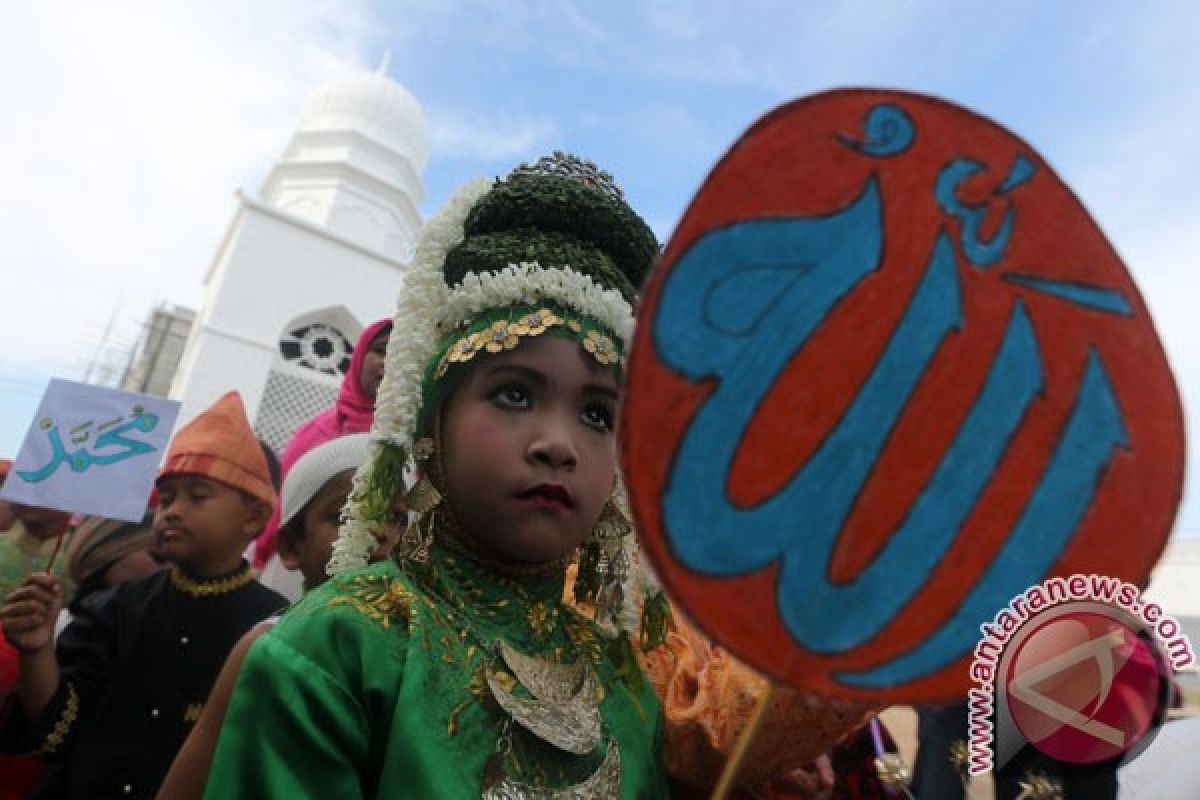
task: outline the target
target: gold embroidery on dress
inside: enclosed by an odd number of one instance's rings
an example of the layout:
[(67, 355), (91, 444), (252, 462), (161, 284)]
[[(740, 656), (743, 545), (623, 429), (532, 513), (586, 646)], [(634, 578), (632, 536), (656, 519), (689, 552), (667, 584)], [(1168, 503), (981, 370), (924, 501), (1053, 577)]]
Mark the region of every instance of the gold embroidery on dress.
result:
[(227, 577), (211, 580), (198, 580), (187, 576), (178, 565), (173, 567), (170, 573), (170, 580), (177, 589), (196, 598), (207, 598), (226, 594), (241, 588), (254, 580), (255, 575), (248, 565), (243, 564), (243, 568), (236, 573)]
[(557, 615), (557, 610), (548, 610), (545, 604), (539, 600), (530, 605), (527, 610), (526, 619), (531, 630), (537, 637), (544, 637), (550, 623)]
[[(455, 706), (450, 713), (447, 725), (448, 736), (453, 737), (458, 733), (458, 719), (460, 714), (472, 705), (478, 703), (485, 703), (491, 700), (491, 695), (487, 686), (485, 665), (481, 662), (472, 673), (471, 679), (466, 687), (471, 697)], [(478, 650), (473, 644), (468, 650), (469, 657), (473, 658)]]
[[(453, 618), (453, 627), (463, 627), (468, 623), (454, 603), (465, 606), (469, 605), (478, 617), (491, 621), (512, 604), (512, 597), (488, 598), (482, 588), (478, 586), (452, 555), (442, 554), (438, 561), (456, 587), (454, 602), (433, 593), (443, 602), (430, 604), (435, 607), (445, 605), (447, 619)], [(492, 576), (500, 587), (514, 594), (522, 607), (526, 608), (525, 621), (529, 629), (537, 638), (546, 639), (558, 629), (559, 610), (532, 596), (520, 582), (501, 576)], [(436, 570), (431, 566), (428, 575), (431, 582), (436, 580)]]
[(567, 608), (564, 616), (569, 638), (597, 665), (603, 662), (604, 656), (605, 643), (601, 640), (594, 627), (594, 623), (574, 610)]
[(338, 595), (328, 601), (328, 606), (348, 605), (385, 628), (389, 627), (393, 620), (400, 619), (407, 620), (415, 597), (411, 590), (401, 581), (387, 576), (367, 574), (355, 576), (345, 583), (348, 593)]
[(73, 684), (67, 683), (67, 697), (63, 712), (59, 719), (40, 747), (31, 753), (36, 756), (51, 754), (57, 751), (62, 745), (78, 717), (79, 711), (79, 697)]

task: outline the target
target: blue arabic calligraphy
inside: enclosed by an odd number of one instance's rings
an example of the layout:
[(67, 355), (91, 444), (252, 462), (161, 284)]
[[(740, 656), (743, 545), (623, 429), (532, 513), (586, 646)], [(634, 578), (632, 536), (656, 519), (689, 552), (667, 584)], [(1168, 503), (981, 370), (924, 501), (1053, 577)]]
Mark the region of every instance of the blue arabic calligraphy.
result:
[[(985, 240), (980, 233), (987, 211), (986, 203), (973, 204), (965, 203), (958, 197), (958, 189), (963, 182), (986, 169), (984, 165), (969, 159), (956, 159), (941, 170), (936, 183), (935, 196), (942, 210), (960, 220), (962, 226), (961, 243), (965, 255), (975, 266), (984, 267), (991, 266), (999, 260), (1007, 247), (1014, 228), (1016, 212), (1015, 206), (1010, 200), (998, 229), (991, 239)], [(1025, 156), (1018, 155), (1004, 180), (993, 194), (999, 196), (1008, 194), (1031, 178), (1035, 172), (1034, 165)]]
[[(827, 570), (838, 537), (906, 405), (943, 343), (964, 328), (957, 259), (949, 231), (939, 231), (921, 278), (876, 365), (818, 449), (777, 494), (752, 507), (735, 507), (727, 492), (728, 477), (744, 434), (778, 377), (838, 303), (881, 266), (884, 237), (881, 192), (872, 178), (855, 201), (825, 217), (753, 219), (707, 233), (681, 257), (665, 282), (651, 335), (662, 362), (692, 381), (717, 379), (681, 441), (662, 498), (665, 533), (676, 555), (688, 568), (714, 577), (746, 574), (780, 561), (776, 602), (785, 627), (799, 644), (817, 653), (845, 652), (880, 634), (922, 587), (978, 501), (1043, 386), (1042, 355), (1024, 302), (1016, 300), (987, 374), (952, 441), (907, 514), (871, 563), (849, 582), (831, 583)], [(1041, 579), (1065, 547), (1090, 504), (1114, 448), (1129, 444), (1111, 381), (1097, 352), (1091, 349), (1071, 415), (1033, 493), (1000, 553), (949, 620), (919, 646), (860, 674), (839, 676), (848, 683), (874, 688), (912, 681), (951, 663), (975, 645), (979, 623), (1023, 589)], [(947, 212), (962, 221), (960, 243), (971, 264), (983, 268), (1001, 258), (1015, 222), (1011, 203), (997, 233), (986, 242), (978, 235), (984, 208), (962, 204), (954, 193), (958, 184), (981, 166), (961, 158), (942, 171), (935, 193)], [(1031, 178), (1032, 162), (1018, 157), (997, 193), (1004, 195)]]
[(837, 138), (843, 144), (865, 155), (876, 157), (890, 157), (905, 152), (911, 145), (915, 136), (915, 127), (909, 115), (903, 109), (891, 104), (880, 104), (870, 109), (863, 121), (864, 135), (861, 141), (844, 134), (838, 134)]
[[(114, 426), (110, 423), (101, 426), (92, 451), (82, 448), (69, 452), (64, 445), (58, 428), (55, 424), (44, 425), (52, 450), (52, 456), (49, 462), (37, 470), (16, 472), (22, 479), (31, 483), (38, 483), (51, 477), (64, 462), (73, 473), (82, 473), (94, 466), (105, 466), (115, 464), (132, 457), (157, 451), (152, 445), (122, 435), (133, 430), (148, 433), (158, 425), (159, 417), (152, 413), (138, 411), (129, 422)], [(93, 423), (89, 422), (77, 427), (70, 432), (75, 435)], [(86, 440), (86, 434), (72, 437), (72, 442), (76, 444)], [(117, 448), (116, 452), (95, 452)]]

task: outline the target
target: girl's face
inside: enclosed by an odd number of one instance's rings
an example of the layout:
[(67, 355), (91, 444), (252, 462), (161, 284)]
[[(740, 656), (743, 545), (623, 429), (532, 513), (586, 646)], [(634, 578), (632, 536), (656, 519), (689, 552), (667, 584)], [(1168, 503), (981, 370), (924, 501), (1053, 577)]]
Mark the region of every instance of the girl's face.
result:
[(447, 403), (443, 416), (442, 451), (448, 501), (465, 534), (504, 560), (534, 564), (553, 562), (574, 550), (594, 527), (614, 484), (616, 457), (615, 425), (620, 393), (614, 368), (599, 365), (578, 343), (545, 336), (524, 341), (516, 349), (478, 359)]
[(368, 351), (364, 357), (360, 377), (360, 386), (364, 393), (370, 397), (374, 398), (382, 381), (388, 340), (390, 333), (390, 329), (385, 329), (371, 340)]

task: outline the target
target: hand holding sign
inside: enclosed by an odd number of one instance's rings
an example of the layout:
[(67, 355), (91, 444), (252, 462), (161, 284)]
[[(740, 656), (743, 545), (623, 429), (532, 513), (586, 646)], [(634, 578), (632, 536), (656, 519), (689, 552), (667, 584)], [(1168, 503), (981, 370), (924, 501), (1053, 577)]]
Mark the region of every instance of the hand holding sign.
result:
[(51, 574), (44, 572), (31, 575), (5, 598), (0, 610), (0, 624), (6, 640), (17, 649), (24, 652), (40, 651), (53, 644), (55, 623), (62, 606), (62, 588), (58, 578)]
[(179, 406), (175, 401), (55, 379), (51, 381), (1, 494), (8, 501), (132, 521), (142, 519), (162, 454), (173, 427)]
[(821, 693), (890, 703), (963, 697), (979, 625), (1025, 588), (1049, 575), (1093, 572), (1143, 582), (1162, 550), (1180, 497), (1183, 462), (1182, 410), (1161, 346), (1132, 278), (1076, 198), (1032, 148), (992, 122), (942, 101), (894, 91), (837, 91), (798, 101), (765, 116), (717, 165), (690, 206), (643, 293), (622, 415), (623, 466), (644, 546), (673, 597), (722, 645), (775, 678)]

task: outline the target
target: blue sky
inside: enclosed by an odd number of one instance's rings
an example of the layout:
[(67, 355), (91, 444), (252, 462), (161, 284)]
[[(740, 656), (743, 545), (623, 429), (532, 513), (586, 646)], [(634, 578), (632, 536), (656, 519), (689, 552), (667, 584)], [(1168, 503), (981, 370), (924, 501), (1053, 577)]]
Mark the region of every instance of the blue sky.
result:
[[(938, 94), (996, 119), (1033, 144), (1082, 198), (1129, 264), (1153, 311), (1184, 395), (1192, 442), (1200, 400), (1200, 326), (1193, 299), (1200, 284), (1191, 233), (1200, 229), (1200, 90), (1199, 5), (1186, 2), (836, 2), (336, 2), (329, 0), (188, 3), (115, 1), (20, 5), (8, 10), (0, 41), (0, 94), (8, 106), (0, 136), (0, 161), (9, 191), (0, 220), (0, 266), (6, 308), (0, 326), (0, 454), (15, 452), (48, 375), (80, 378), (94, 356), (117, 364), (150, 306), (161, 300), (197, 305), (201, 278), (231, 213), (235, 188), (255, 191), (285, 144), (305, 96), (318, 82), (345, 67), (372, 67), (391, 50), (391, 75), (410, 89), (427, 110), (434, 153), (426, 169), (426, 215), (469, 176), (506, 173), (514, 164), (559, 147), (594, 159), (617, 177), (630, 199), (664, 240), (710, 166), (750, 123), (774, 106), (804, 94), (840, 86), (885, 86)], [(1178, 530), (1200, 536), (1200, 498), (1194, 469)], [(107, 347), (97, 346), (111, 320)]]

